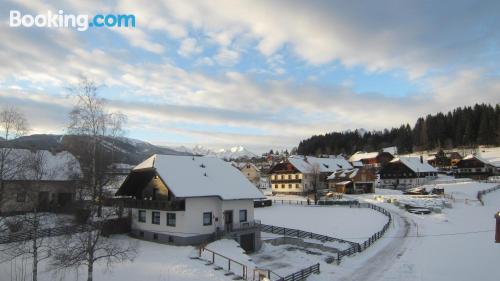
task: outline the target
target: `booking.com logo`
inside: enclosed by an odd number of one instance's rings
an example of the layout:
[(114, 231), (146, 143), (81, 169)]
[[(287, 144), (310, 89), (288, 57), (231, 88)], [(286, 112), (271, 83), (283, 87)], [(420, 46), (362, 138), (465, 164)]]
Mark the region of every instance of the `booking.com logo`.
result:
[(63, 10), (59, 10), (58, 13), (53, 13), (49, 11), (45, 14), (39, 14), (35, 15), (26, 14), (22, 15), (20, 11), (14, 10), (10, 10), (10, 16), (9, 27), (31, 27), (35, 26), (37, 27), (60, 28), (75, 28), (79, 31), (86, 31), (90, 27), (135, 27), (135, 15), (109, 14), (98, 14), (91, 17), (89, 15), (79, 14), (78, 15), (72, 14), (65, 14)]

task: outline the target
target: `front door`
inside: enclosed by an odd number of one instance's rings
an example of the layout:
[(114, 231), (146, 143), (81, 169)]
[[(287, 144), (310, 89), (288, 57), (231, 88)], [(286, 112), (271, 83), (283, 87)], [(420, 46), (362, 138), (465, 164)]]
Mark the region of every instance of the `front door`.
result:
[(228, 210), (224, 211), (224, 218), (225, 226), (224, 230), (227, 232), (231, 232), (233, 228), (233, 211), (231, 210)]

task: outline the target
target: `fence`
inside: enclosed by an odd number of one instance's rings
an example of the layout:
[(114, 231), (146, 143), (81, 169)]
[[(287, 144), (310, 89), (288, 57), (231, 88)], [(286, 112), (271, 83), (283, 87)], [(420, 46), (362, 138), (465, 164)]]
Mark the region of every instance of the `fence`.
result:
[(313, 199), (309, 201), (303, 200), (297, 200), (277, 199), (273, 199), (273, 203), (294, 205), (333, 205), (348, 206), (355, 205), (359, 204), (359, 201), (355, 200), (318, 200), (316, 204)]
[[(370, 208), (383, 214), (388, 217), (388, 220), (381, 230), (374, 234), (361, 244), (341, 239), (295, 229), (262, 224), (261, 227), (261, 231), (271, 233), (301, 238), (309, 238), (319, 240), (323, 242), (326, 241), (335, 241), (345, 243), (350, 243), (350, 248), (337, 252), (337, 263), (338, 265), (343, 257), (352, 255), (358, 252), (362, 252), (383, 236), (389, 227), (392, 221), (391, 213), (379, 206), (369, 203), (360, 203), (356, 200), (344, 200), (340, 201), (328, 200), (319, 200), (317, 205), (323, 206), (336, 205), (341, 205), (353, 207)], [(298, 200), (276, 200), (275, 198), (274, 203), (297, 205), (316, 205), (313, 200), (310, 202)]]
[(312, 274), (319, 274), (320, 272), (320, 264), (318, 263), (311, 266), (298, 271), (280, 279), (278, 280), (281, 281), (300, 281), (304, 280), (309, 276)]
[[(51, 228), (41, 229), (37, 231), (36, 237), (42, 238), (43, 237), (51, 237), (82, 232), (88, 231), (91, 226), (89, 225), (73, 225), (71, 226), (67, 226)], [(24, 231), (22, 232), (12, 233), (5, 235), (0, 236), (0, 244), (3, 244), (23, 241), (30, 240), (34, 237), (34, 231)]]
[[(112, 234), (125, 233), (130, 230), (130, 224), (128, 218), (118, 218), (116, 219), (111, 219), (99, 222), (92, 225), (86, 224), (65, 226), (52, 228), (43, 228), (38, 230), (36, 234), (37, 238), (52, 237), (78, 233), (87, 231), (93, 229), (101, 228), (104, 236), (107, 236)], [(35, 236), (33, 231), (29, 230), (28, 231), (24, 231), (6, 234), (7, 235), (0, 235), (0, 244), (3, 244), (30, 240)]]
[(306, 231), (295, 229), (264, 224), (260, 224), (260, 231), (270, 233), (286, 236), (301, 238), (308, 238), (318, 240), (324, 242), (333, 242), (348, 243), (352, 247), (358, 248), (361, 246), (357, 243), (345, 240), (324, 235)]
[[(211, 260), (207, 265), (217, 265), (215, 261), (216, 261), (216, 257), (222, 258), (225, 262), (223, 263), (228, 265), (226, 270), (231, 273), (232, 265), (234, 270), (234, 265), (236, 265), (241, 268), (241, 276), (243, 280), (248, 280), (248, 267), (245, 265), (241, 263), (223, 255), (208, 249), (204, 247), (200, 247), (198, 254), (198, 257), (201, 258), (204, 252), (208, 252), (211, 256)], [(223, 269), (222, 265), (219, 269)]]
[(477, 194), (477, 198), (481, 203), (484, 207), (484, 203), (482, 199), (483, 195), (485, 195), (486, 194), (494, 191), (500, 189), (500, 184), (496, 186), (489, 189), (479, 191)]

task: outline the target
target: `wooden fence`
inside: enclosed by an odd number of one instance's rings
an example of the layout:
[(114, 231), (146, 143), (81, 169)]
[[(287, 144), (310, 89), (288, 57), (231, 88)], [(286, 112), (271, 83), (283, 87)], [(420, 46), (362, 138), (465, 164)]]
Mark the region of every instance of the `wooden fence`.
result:
[(330, 241), (335, 241), (343, 243), (349, 243), (350, 247), (337, 253), (337, 263), (338, 265), (343, 257), (352, 255), (358, 252), (362, 252), (383, 236), (390, 226), (392, 219), (390, 212), (383, 208), (370, 203), (360, 203), (356, 200), (344, 200), (340, 201), (326, 200), (325, 201), (321, 200), (316, 204), (312, 201), (308, 202), (299, 200), (280, 200), (274, 199), (274, 203), (288, 204), (295, 205), (318, 205), (322, 206), (341, 205), (352, 207), (365, 208), (370, 208), (383, 214), (388, 217), (388, 221), (382, 228), (382, 229), (374, 234), (361, 244), (342, 239), (300, 230), (276, 226), (261, 224), (261, 231), (271, 233), (300, 238), (308, 238), (323, 241), (321, 242)]
[(314, 200), (306, 201), (308, 200), (299, 200), (277, 199), (273, 199), (273, 203), (276, 204), (300, 205), (323, 205), (321, 206), (328, 205), (350, 206), (359, 204), (359, 201), (355, 200), (318, 200), (315, 204)]
[[(65, 226), (50, 228), (43, 228), (38, 230), (36, 237), (42, 238), (45, 237), (52, 237), (71, 234), (79, 233), (87, 231), (90, 229), (102, 229), (104, 237), (112, 234), (125, 233), (130, 231), (130, 223), (128, 218), (116, 218), (94, 223), (93, 225), (86, 224)], [(35, 233), (31, 230), (27, 230), (3, 235), (0, 235), (0, 244), (3, 244), (31, 240), (34, 236)]]
[[(248, 266), (216, 252), (211, 250), (204, 247), (200, 247), (202, 248), (199, 248), (198, 257), (199, 258), (201, 259), (204, 252), (208, 252), (210, 256), (210, 260), (208, 261), (207, 265), (212, 265), (221, 267), (217, 269), (223, 269), (227, 270), (228, 273), (232, 273), (236, 265), (240, 270), (241, 268), (241, 273), (240, 277), (244, 280), (248, 280)], [(218, 257), (224, 260), (224, 264), (227, 264), (227, 268), (225, 268), (219, 264), (216, 263), (216, 257)]]
[(281, 279), (278, 280), (281, 281), (300, 281), (304, 280), (309, 276), (312, 274), (319, 274), (320, 272), (320, 264), (318, 263), (313, 265), (296, 272), (286, 276)]
[(259, 229), (263, 232), (277, 234), (285, 236), (301, 238), (306, 238), (318, 240), (324, 242), (333, 242), (348, 243), (352, 247), (359, 248), (360, 245), (357, 243), (341, 239), (311, 232), (309, 232), (297, 229), (293, 229), (284, 227), (269, 225), (265, 224), (261, 224)]
[(483, 195), (494, 191), (500, 189), (500, 184), (496, 186), (488, 189), (479, 191), (477, 194), (477, 198), (481, 203), (484, 207), (484, 203), (482, 199)]

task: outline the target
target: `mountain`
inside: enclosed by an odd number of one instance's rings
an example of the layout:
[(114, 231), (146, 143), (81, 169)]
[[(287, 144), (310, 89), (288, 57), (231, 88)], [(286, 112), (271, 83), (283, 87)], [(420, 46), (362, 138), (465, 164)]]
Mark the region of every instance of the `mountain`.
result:
[[(190, 152), (178, 151), (168, 148), (154, 145), (144, 141), (122, 137), (117, 138), (105, 138), (102, 143), (109, 156), (115, 158), (114, 162), (124, 163), (132, 165), (136, 165), (145, 159), (154, 154), (187, 155), (192, 155)], [(35, 149), (39, 150), (41, 149), (55, 151), (67, 150), (77, 156), (80, 150), (78, 146), (83, 143), (84, 137), (80, 136), (70, 135), (35, 134), (18, 138), (12, 141), (14, 147), (19, 148)]]
[(237, 146), (225, 149), (212, 150), (204, 147), (200, 145), (196, 145), (191, 149), (185, 146), (175, 147), (171, 148), (179, 152), (190, 153), (197, 155), (214, 156), (222, 159), (231, 160), (242, 158), (248, 158), (257, 157), (259, 156), (242, 146)]
[(232, 159), (244, 158), (248, 158), (257, 157), (257, 155), (251, 152), (247, 149), (241, 146), (235, 146), (237, 147), (232, 147), (228, 149), (222, 149), (218, 150), (215, 152), (215, 156), (219, 157), (219, 158), (231, 160)]

